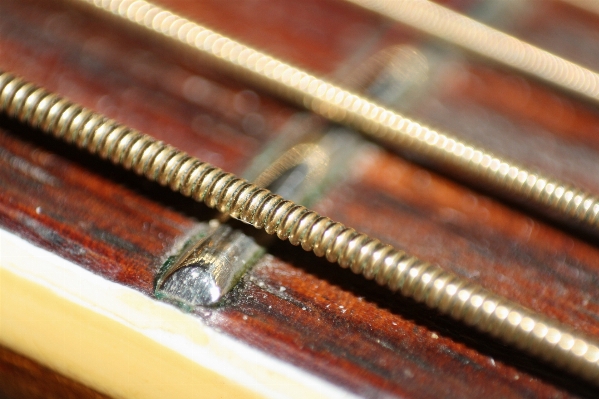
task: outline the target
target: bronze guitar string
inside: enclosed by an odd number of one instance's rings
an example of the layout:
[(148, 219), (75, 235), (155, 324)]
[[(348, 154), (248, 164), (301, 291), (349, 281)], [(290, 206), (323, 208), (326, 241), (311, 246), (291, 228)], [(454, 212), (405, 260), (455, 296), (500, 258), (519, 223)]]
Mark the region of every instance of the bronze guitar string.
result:
[(584, 11), (592, 13), (599, 15), (599, 3), (595, 0), (560, 0), (561, 2), (569, 4), (572, 6), (576, 7)]
[(95, 5), (97, 9), (109, 12), (183, 44), (207, 60), (217, 63), (224, 70), (296, 103), (332, 121), (348, 125), (359, 130), (369, 137), (396, 148), (409, 151), (429, 163), (447, 167), (451, 171), (474, 178), (481, 184), (492, 188), (506, 196), (511, 196), (537, 210), (545, 211), (551, 216), (578, 223), (591, 229), (595, 234), (599, 233), (599, 199), (591, 194), (557, 179), (533, 171), (459, 139), (445, 132), (437, 131), (377, 104), (364, 97), (353, 93), (216, 32), (143, 0), (77, 0)]
[(315, 254), (376, 282), (491, 335), (505, 342), (567, 370), (595, 384), (599, 382), (599, 343), (592, 338), (588, 338), (555, 321), (490, 292), (439, 267), (416, 258), (283, 198), (165, 144), (4, 72), (0, 72), (0, 112), (64, 141), (123, 167), (182, 194), (265, 231)]
[[(599, 75), (595, 72), (514, 37), (433, 2), (426, 0), (344, 0), (371, 11), (466, 50), (471, 53), (535, 78), (591, 101), (595, 103), (599, 103)], [(579, 4), (592, 3), (586, 0), (564, 0)], [(522, 2), (521, 6), (527, 2)]]

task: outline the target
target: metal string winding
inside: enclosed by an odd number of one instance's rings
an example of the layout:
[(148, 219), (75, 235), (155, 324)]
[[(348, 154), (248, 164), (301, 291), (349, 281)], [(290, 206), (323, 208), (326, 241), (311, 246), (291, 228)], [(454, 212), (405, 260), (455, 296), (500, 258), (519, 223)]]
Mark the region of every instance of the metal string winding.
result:
[(493, 188), (503, 195), (510, 196), (528, 205), (548, 212), (551, 216), (578, 223), (591, 229), (595, 234), (599, 234), (599, 197), (552, 177), (530, 170), (525, 167), (461, 140), (449, 133), (437, 131), (377, 104), (364, 97), (344, 89), (295, 67), (144, 0), (79, 0), (174, 40), (189, 47), (203, 57), (234, 73), (239, 78), (243, 78), (294, 102), (332, 121), (352, 126), (370, 137), (393, 147), (409, 151), (430, 163), (445, 167), (476, 179), (479, 183)]
[(599, 343), (573, 331), (568, 327), (490, 292), (435, 265), (428, 263), (294, 203), (154, 139), (6, 73), (0, 72), (0, 111), (22, 122), (165, 186), (265, 231), (315, 254), (363, 276), (452, 317), (597, 384), (599, 380)]

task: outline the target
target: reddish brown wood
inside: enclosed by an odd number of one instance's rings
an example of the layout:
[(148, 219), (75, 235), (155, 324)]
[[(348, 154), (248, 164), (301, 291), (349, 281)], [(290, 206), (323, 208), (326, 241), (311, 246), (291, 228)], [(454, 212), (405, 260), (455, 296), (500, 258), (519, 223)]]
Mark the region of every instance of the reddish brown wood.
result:
[(599, 116), (597, 109), (576, 99), (561, 95), (547, 87), (541, 87), (538, 83), (476, 63), (470, 63), (461, 69), (446, 73), (446, 78), (432, 91), (431, 95), (411, 108), (411, 113), (433, 125), (441, 127), (472, 143), (489, 148), (495, 153), (516, 161), (521, 164), (593, 192), (599, 192), (599, 182), (596, 177), (599, 170), (596, 160), (599, 155), (599, 148), (596, 135)]
[[(461, 100), (467, 99), (492, 109), (499, 110), (525, 123), (528, 122), (559, 136), (564, 142), (579, 143), (597, 150), (599, 146), (599, 115), (594, 107), (577, 104), (573, 99), (553, 95), (552, 91), (538, 83), (505, 74), (487, 67), (476, 65), (468, 73), (469, 79), (457, 79), (447, 90), (447, 96), (460, 96)], [(502, 96), (495, 95), (498, 91), (503, 92)]]
[(551, 52), (564, 56), (568, 59), (595, 70), (599, 69), (599, 56), (588, 47), (596, 42), (599, 33), (599, 15), (584, 10), (559, 0), (551, 0), (544, 3), (544, 7), (529, 7), (529, 13), (525, 19), (516, 20), (509, 24), (509, 32), (514, 34), (529, 42), (546, 49)]
[(95, 391), (92, 389), (57, 373), (30, 360), (7, 348), (0, 346), (0, 374), (2, 377), (2, 382), (0, 385), (0, 396), (4, 399), (19, 399), (23, 398), (34, 399), (76, 399), (80, 398), (99, 399), (106, 399), (108, 397)]
[[(221, 308), (198, 311), (196, 316), (223, 332), (364, 397), (440, 398), (597, 397), (596, 389), (413, 302), (399, 297), (286, 243), (275, 243)], [(240, 172), (277, 134), (294, 109), (202, 66), (193, 68), (163, 45), (75, 9), (53, 1), (7, 1), (0, 3), (0, 68), (9, 69), (233, 172)], [(599, 305), (595, 295), (599, 281), (599, 250), (595, 241), (562, 227), (557, 227), (517, 206), (506, 204), (383, 150), (370, 160), (364, 173), (329, 191), (315, 206), (318, 211), (469, 278), (490, 289), (593, 335), (599, 334)], [(4, 118), (0, 120), (0, 226), (111, 280), (120, 282), (151, 296), (154, 275), (170, 249), (198, 222), (208, 220), (213, 213), (209, 209)], [(340, 66), (358, 62), (353, 55), (359, 50), (367, 57), (392, 43), (419, 43), (422, 38), (386, 24), (352, 7), (333, 1), (243, 3), (207, 1), (197, 3), (169, 0), (171, 7), (339, 80), (351, 74)], [(534, 149), (527, 140), (498, 148), (509, 153), (517, 146), (543, 154), (560, 145), (565, 166), (550, 166), (555, 173), (596, 190), (598, 183), (579, 160), (598, 150), (591, 133), (597, 117), (595, 109), (530, 82), (521, 85), (512, 74), (469, 62), (460, 81), (445, 80), (409, 111), (437, 124), (459, 128), (469, 123), (469, 109), (492, 111), (525, 132), (541, 127), (552, 140), (540, 140)], [(560, 108), (564, 116), (558, 119), (524, 103), (527, 87), (548, 107)], [(189, 93), (185, 84), (212, 90), (209, 99)], [(0, 357), (0, 367), (17, 374), (19, 365)], [(526, 151), (513, 152), (522, 163), (536, 162)], [(351, 25), (360, 34), (342, 36)], [(247, 121), (263, 120), (260, 130)], [(50, 394), (62, 391), (43, 384)], [(39, 377), (42, 382), (56, 377), (45, 374)]]

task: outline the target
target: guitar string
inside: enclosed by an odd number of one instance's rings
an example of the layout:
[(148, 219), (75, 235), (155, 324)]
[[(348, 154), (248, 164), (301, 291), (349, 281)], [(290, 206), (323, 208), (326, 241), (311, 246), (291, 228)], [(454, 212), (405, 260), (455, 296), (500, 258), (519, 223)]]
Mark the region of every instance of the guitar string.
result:
[(428, 0), (344, 0), (427, 34), (464, 49), (471, 53), (535, 78), (592, 101), (599, 104), (599, 74), (581, 66), (491, 27)]
[(104, 12), (108, 12), (188, 46), (206, 60), (213, 62), (234, 75), (294, 102), (332, 121), (356, 128), (369, 137), (389, 146), (409, 151), (429, 163), (447, 167), (451, 171), (468, 176), (506, 196), (511, 196), (532, 208), (547, 212), (551, 217), (576, 222), (591, 229), (595, 234), (599, 231), (599, 199), (586, 191), (549, 176), (531, 170), (457, 138), (447, 133), (434, 130), (362, 97), (220, 34), (143, 0), (77, 0), (92, 5)]
[(558, 0), (568, 4), (581, 10), (598, 15), (599, 15), (599, 2), (596, 0)]
[(476, 328), (520, 349), (565, 369), (595, 384), (599, 384), (599, 342), (585, 336), (560, 323), (510, 301), (435, 265), (425, 262), (294, 203), (152, 138), (37, 87), (0, 70), (0, 112), (64, 141), (147, 178), (217, 210), (252, 225), (315, 254), (376, 282)]

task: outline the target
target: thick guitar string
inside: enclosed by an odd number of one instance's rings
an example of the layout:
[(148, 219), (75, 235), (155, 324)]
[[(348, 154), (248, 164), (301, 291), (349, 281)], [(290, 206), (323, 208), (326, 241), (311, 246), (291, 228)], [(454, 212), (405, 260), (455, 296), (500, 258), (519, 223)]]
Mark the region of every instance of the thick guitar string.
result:
[(432, 129), (376, 104), (365, 98), (343, 89), (301, 70), (152, 4), (141, 0), (79, 0), (119, 16), (190, 47), (206, 59), (213, 61), (236, 75), (301, 105), (330, 120), (357, 128), (368, 136), (392, 146), (410, 151), (431, 163), (448, 166), (452, 170), (468, 175), (506, 195), (510, 194), (519, 200), (565, 220), (573, 220), (592, 229), (596, 234), (599, 230), (599, 199), (591, 194), (551, 177), (531, 171), (517, 164), (463, 141), (449, 134)]
[[(357, 5), (466, 50), (474, 54), (538, 79), (597, 103), (599, 102), (599, 74), (572, 62), (474, 20), (466, 16), (427, 0), (344, 0)], [(580, 3), (586, 0), (567, 0)]]
[(48, 92), (0, 70), (0, 112), (62, 140), (77, 146), (160, 184), (265, 231), (315, 254), (363, 276), (452, 317), (597, 384), (599, 380), (599, 343), (573, 331), (557, 322), (492, 293), (439, 267), (416, 258), (283, 198), (152, 138)]

